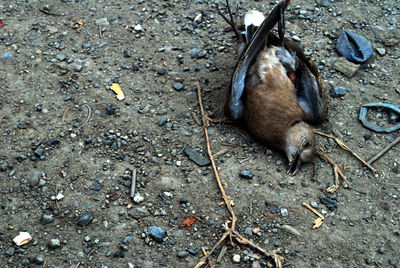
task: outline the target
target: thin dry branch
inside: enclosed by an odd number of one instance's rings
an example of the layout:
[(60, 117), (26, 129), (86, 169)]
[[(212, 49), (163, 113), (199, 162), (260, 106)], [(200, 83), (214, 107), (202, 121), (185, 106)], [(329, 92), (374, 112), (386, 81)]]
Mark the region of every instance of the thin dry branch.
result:
[(199, 102), (201, 113), (204, 130), (205, 137), (207, 146), (207, 150), (212, 166), (216, 179), (224, 201), (227, 208), (230, 213), (232, 218), (232, 222), (231, 227), (234, 230), (236, 222), (236, 217), (231, 205), (226, 195), (225, 190), (223, 186), (217, 170), (217, 169), (211, 149), (210, 142), (209, 143), (208, 129), (209, 123), (206, 116), (203, 105), (201, 95), (201, 90), (199, 82), (197, 82), (197, 90)]
[(334, 173), (335, 179), (335, 183), (327, 189), (326, 190), (327, 192), (332, 193), (336, 191), (339, 187), (339, 175), (341, 176), (346, 183), (350, 186), (350, 184), (347, 179), (342, 172), (338, 165), (336, 165), (330, 157), (323, 152), (322, 148), (318, 148), (316, 154), (317, 152), (317, 155), (324, 159), (329, 163), (332, 165)]
[(333, 139), (340, 147), (349, 152), (361, 162), (369, 169), (375, 174), (379, 173), (375, 170), (377, 169), (373, 167), (364, 160), (356, 153), (352, 150), (345, 144), (340, 140), (337, 138), (325, 133), (319, 131), (314, 129), (314, 132), (319, 135), (327, 137)]
[(137, 173), (136, 169), (133, 169), (131, 173), (131, 188), (130, 195), (133, 200), (135, 196), (136, 183), (136, 179)]
[[(87, 110), (87, 115), (85, 120), (78, 128), (78, 129), (83, 127), (84, 126), (88, 123), (92, 116), (92, 111), (91, 107), (87, 104), (85, 102), (84, 106), (87, 108), (88, 112)], [(67, 113), (68, 113), (70, 109), (74, 108), (74, 106), (71, 106), (67, 108), (64, 112), (62, 116), (62, 120), (64, 123)]]
[(204, 109), (202, 101), (200, 83), (196, 82), (198, 97), (201, 113), (202, 120), (206, 142), (207, 147), (207, 151), (212, 165), (213, 171), (221, 193), (222, 197), (227, 208), (231, 215), (231, 225), (229, 228), (229, 221), (224, 226), (226, 231), (219, 240), (214, 246), (198, 263), (194, 268), (199, 268), (206, 264), (207, 260), (208, 260), (210, 264), (210, 256), (219, 244), (220, 244), (229, 236), (232, 246), (233, 244), (233, 239), (242, 244), (251, 246), (256, 249), (262, 253), (266, 256), (274, 259), (277, 268), (281, 268), (282, 266), (281, 261), (282, 263), (283, 258), (275, 252), (270, 253), (266, 251), (249, 240), (238, 233), (235, 229), (236, 221), (236, 217), (230, 202), (227, 197), (216, 167), (209, 140), (208, 131), (209, 121)]
[(311, 211), (319, 217), (313, 221), (314, 226), (313, 224), (313, 229), (316, 229), (320, 227), (321, 226), (322, 226), (324, 220), (324, 216), (318, 212), (318, 211), (313, 208), (308, 204), (304, 202), (303, 201), (303, 206), (304, 206), (310, 210)]
[(397, 138), (392, 142), (388, 145), (381, 151), (368, 161), (367, 163), (371, 165), (377, 160), (398, 143), (400, 142), (400, 136)]
[[(210, 268), (214, 268), (213, 264), (211, 260), (211, 259), (208, 260)], [(202, 251), (205, 256), (207, 256), (207, 252), (204, 247), (202, 247)]]

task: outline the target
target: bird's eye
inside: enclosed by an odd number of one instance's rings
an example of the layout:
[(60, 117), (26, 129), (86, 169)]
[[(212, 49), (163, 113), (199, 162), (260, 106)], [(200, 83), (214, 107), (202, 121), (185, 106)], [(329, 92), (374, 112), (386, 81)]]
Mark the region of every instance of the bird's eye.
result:
[(310, 142), (307, 142), (304, 144), (304, 148), (308, 148), (312, 145), (311, 144)]

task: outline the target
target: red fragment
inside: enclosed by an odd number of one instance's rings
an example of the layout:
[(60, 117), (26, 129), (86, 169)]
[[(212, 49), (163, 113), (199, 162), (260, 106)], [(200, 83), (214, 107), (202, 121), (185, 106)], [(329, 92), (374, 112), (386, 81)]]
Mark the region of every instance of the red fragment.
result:
[(182, 229), (182, 228), (186, 227), (190, 230), (192, 229), (192, 225), (194, 224), (196, 220), (196, 216), (194, 215), (192, 215), (186, 218), (186, 219), (182, 221), (178, 228)]
[(4, 21), (0, 19), (0, 28), (1, 28), (5, 25)]
[(292, 72), (288, 74), (289, 78), (292, 82), (294, 85), (295, 83), (295, 77), (296, 79), (294, 72)]

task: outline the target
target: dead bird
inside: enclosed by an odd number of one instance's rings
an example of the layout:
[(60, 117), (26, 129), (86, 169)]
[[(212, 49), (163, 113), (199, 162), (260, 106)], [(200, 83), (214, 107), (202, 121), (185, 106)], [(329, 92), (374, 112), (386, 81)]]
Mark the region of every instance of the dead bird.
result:
[[(226, 0), (229, 19), (218, 9), (219, 13), (232, 28), (239, 40), (239, 58), (233, 73), (225, 105), (225, 112), (234, 119), (244, 119), (250, 131), (254, 137), (269, 147), (283, 151), (287, 156), (289, 163), (288, 173), (295, 174), (303, 162), (311, 161), (315, 153), (315, 140), (313, 130), (308, 123), (314, 124), (322, 122), (327, 116), (327, 103), (325, 99), (325, 92), (321, 82), (318, 70), (312, 60), (308, 58), (294, 40), (284, 37), (284, 12), (292, 0), (281, 1), (266, 18), (260, 11), (251, 10), (244, 16), (244, 32), (239, 32), (237, 20), (232, 14), (228, 0)], [(278, 23), (278, 37), (273, 33), (272, 29)]]

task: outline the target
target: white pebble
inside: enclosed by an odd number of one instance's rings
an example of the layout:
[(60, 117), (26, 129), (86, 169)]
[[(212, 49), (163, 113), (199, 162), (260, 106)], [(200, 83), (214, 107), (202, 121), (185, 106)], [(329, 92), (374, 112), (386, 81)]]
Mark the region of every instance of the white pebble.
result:
[(135, 203), (139, 203), (143, 202), (145, 198), (142, 196), (138, 194), (136, 194), (133, 199), (134, 199), (134, 200)]
[(233, 259), (232, 259), (234, 263), (239, 263), (241, 259), (241, 256), (239, 254), (235, 254), (234, 256), (233, 254)]
[(140, 24), (136, 24), (138, 25), (134, 26), (134, 30), (137, 31), (142, 31), (143, 29), (141, 25)]

